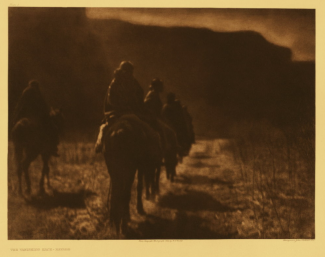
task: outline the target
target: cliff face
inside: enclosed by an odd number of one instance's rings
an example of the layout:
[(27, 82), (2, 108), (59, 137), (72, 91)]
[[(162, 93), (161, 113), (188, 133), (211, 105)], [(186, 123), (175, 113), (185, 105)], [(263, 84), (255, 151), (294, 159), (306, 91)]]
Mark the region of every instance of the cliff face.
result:
[(51, 105), (61, 105), (65, 108), (69, 120), (77, 126), (85, 126), (91, 124), (98, 124), (101, 116), (101, 106), (103, 95), (112, 76), (112, 72), (122, 60), (131, 60), (135, 65), (135, 75), (145, 91), (153, 77), (160, 77), (165, 83), (165, 93), (170, 91), (175, 92), (193, 115), (197, 132), (202, 134), (213, 131), (226, 132), (229, 124), (240, 119), (257, 119), (266, 118), (280, 125), (295, 124), (314, 115), (314, 63), (295, 63), (291, 61), (291, 53), (289, 49), (277, 46), (268, 42), (258, 33), (248, 31), (229, 33), (219, 33), (201, 29), (178, 27), (168, 28), (136, 25), (114, 20), (90, 20), (86, 18), (82, 9), (60, 8), (51, 9), (37, 8), (10, 8), (9, 13), (9, 104), (11, 112), (18, 96), (30, 78), (39, 78), (44, 85), (44, 92)]

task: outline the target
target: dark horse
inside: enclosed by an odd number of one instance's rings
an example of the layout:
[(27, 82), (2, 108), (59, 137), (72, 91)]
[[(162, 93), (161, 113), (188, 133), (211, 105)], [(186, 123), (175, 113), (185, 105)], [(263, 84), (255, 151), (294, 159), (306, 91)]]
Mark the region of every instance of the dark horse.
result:
[[(162, 121), (158, 121), (164, 138), (162, 145), (163, 149), (163, 155), (164, 163), (166, 171), (166, 176), (172, 183), (174, 180), (174, 176), (176, 176), (176, 167), (178, 163), (178, 159), (181, 155), (181, 148), (178, 143), (176, 134), (173, 129), (163, 122)], [(159, 184), (160, 178), (161, 166), (159, 165), (156, 170), (154, 181), (154, 193), (159, 193)]]
[[(44, 193), (44, 178), (47, 177), (47, 183), (50, 188), (49, 173), (49, 167), (48, 163), (51, 156), (51, 148), (54, 144), (58, 144), (58, 138), (52, 136), (46, 127), (41, 125), (36, 119), (30, 118), (21, 118), (14, 126), (12, 130), (12, 135), (15, 151), (15, 157), (17, 165), (17, 171), (19, 182), (19, 193), (22, 194), (22, 188), (21, 179), (22, 173), (24, 173), (27, 186), (27, 193), (31, 194), (31, 184), (29, 176), (28, 169), (32, 161), (34, 161), (38, 155), (42, 156), (43, 165), (42, 174), (40, 182), (40, 193)], [(59, 133), (63, 123), (63, 117), (60, 110), (51, 110), (50, 115), (50, 119), (49, 121), (52, 127)]]
[[(176, 174), (176, 167), (178, 163), (179, 158), (181, 158), (181, 148), (178, 143), (176, 134), (172, 128), (162, 121), (158, 120), (157, 121), (160, 128), (159, 133), (161, 141), (162, 152), (162, 156), (163, 160), (156, 164), (158, 165), (154, 168), (154, 172), (148, 172), (144, 174), (140, 172), (138, 174), (139, 178), (138, 179), (139, 182), (138, 187), (139, 187), (138, 192), (138, 198), (139, 196), (142, 185), (142, 177), (144, 176), (146, 183), (146, 195), (147, 199), (155, 199), (155, 195), (159, 194), (160, 189), (159, 184), (160, 180), (161, 166), (164, 165), (166, 172), (166, 176), (172, 183)], [(137, 209), (140, 214), (143, 213), (140, 208)], [(138, 208), (140, 204), (141, 206), (141, 202), (138, 202)]]
[[(181, 155), (181, 148), (178, 143), (176, 134), (172, 128), (162, 122), (161, 122), (165, 136), (164, 157), (164, 161), (166, 172), (167, 179), (169, 179), (172, 183), (174, 180), (174, 176), (176, 176), (176, 167), (178, 163), (178, 159)], [(158, 191), (159, 189), (159, 183), (158, 181), (156, 187)], [(159, 182), (159, 177), (158, 180)]]
[(103, 152), (110, 177), (109, 210), (110, 221), (115, 227), (118, 234), (122, 228), (122, 232), (124, 232), (130, 219), (130, 214), (129, 205), (131, 197), (131, 189), (135, 176), (138, 169), (138, 180), (137, 209), (139, 213), (143, 213), (142, 198), (142, 190), (143, 176), (148, 180), (153, 180), (156, 167), (160, 165), (162, 158), (162, 154), (159, 134), (149, 126), (146, 122), (142, 121), (134, 115), (124, 115), (112, 124), (104, 136), (104, 147)]

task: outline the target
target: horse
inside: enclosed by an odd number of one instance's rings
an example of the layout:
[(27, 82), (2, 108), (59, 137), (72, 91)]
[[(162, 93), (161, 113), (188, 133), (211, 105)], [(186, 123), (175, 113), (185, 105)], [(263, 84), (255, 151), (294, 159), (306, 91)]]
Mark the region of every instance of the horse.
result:
[[(178, 143), (176, 134), (174, 130), (164, 122), (160, 120), (158, 120), (159, 125), (163, 134), (164, 139), (162, 144), (163, 148), (163, 155), (164, 163), (160, 163), (165, 165), (167, 179), (171, 181), (172, 183), (174, 180), (174, 176), (176, 176), (176, 167), (178, 163), (178, 160), (181, 155), (181, 148)], [(156, 171), (154, 181), (154, 186), (155, 192), (159, 193), (159, 183), (160, 179), (161, 165), (159, 165), (156, 169)]]
[(110, 177), (110, 187), (108, 199), (109, 207), (109, 215), (110, 223), (115, 226), (116, 231), (119, 235), (121, 229), (123, 234), (127, 228), (127, 224), (130, 219), (130, 208), (131, 190), (137, 169), (138, 171), (137, 202), (137, 209), (139, 213), (144, 213), (142, 201), (142, 194), (143, 176), (145, 177), (148, 184), (153, 181), (155, 168), (160, 165), (162, 158), (161, 141), (158, 133), (145, 122), (141, 120), (135, 115), (129, 114), (125, 114), (116, 120), (108, 129), (104, 136), (104, 143), (103, 154)]
[[(51, 134), (46, 127), (41, 125), (37, 119), (30, 117), (29, 118), (25, 117), (17, 121), (12, 130), (12, 138), (14, 146), (15, 157), (17, 165), (17, 173), (19, 181), (19, 192), (22, 196), (22, 183), (21, 179), (22, 173), (24, 173), (27, 186), (27, 194), (31, 194), (31, 182), (29, 176), (28, 169), (32, 161), (34, 161), (40, 154), (43, 162), (42, 174), (40, 182), (40, 193), (45, 193), (44, 186), (45, 175), (47, 178), (47, 184), (50, 188), (49, 171), (49, 167), (48, 163), (51, 156), (51, 148), (54, 144), (58, 144), (58, 138)], [(63, 123), (63, 116), (61, 110), (57, 109), (51, 109), (49, 116), (49, 124), (51, 124), (53, 130), (55, 129), (57, 134), (61, 131)]]
[[(174, 176), (176, 176), (176, 167), (178, 163), (178, 160), (181, 155), (181, 149), (178, 143), (176, 134), (173, 129), (166, 125), (165, 125), (164, 129), (166, 137), (167, 138), (164, 153), (164, 161), (166, 172), (166, 176), (172, 183), (174, 180)], [(159, 184), (157, 181), (157, 190), (159, 190)]]
[[(154, 199), (157, 194), (159, 194), (160, 189), (159, 185), (160, 179), (161, 168), (164, 164), (166, 171), (166, 175), (167, 179), (173, 182), (176, 175), (176, 167), (181, 156), (181, 148), (178, 143), (177, 138), (175, 131), (164, 122), (158, 119), (157, 120), (157, 126), (159, 126), (159, 131), (156, 130), (160, 137), (160, 142), (162, 149), (162, 158), (161, 162), (157, 162), (155, 167), (151, 167), (149, 173), (148, 171), (144, 174), (142, 174), (141, 169), (138, 173), (138, 197), (140, 197), (140, 190), (142, 190), (143, 181), (143, 177), (145, 178), (146, 190), (146, 200)], [(139, 211), (142, 208), (138, 208), (138, 212), (143, 215), (144, 211)], [(139, 200), (138, 203), (141, 207), (141, 203)], [(153, 168), (154, 172), (151, 172)]]

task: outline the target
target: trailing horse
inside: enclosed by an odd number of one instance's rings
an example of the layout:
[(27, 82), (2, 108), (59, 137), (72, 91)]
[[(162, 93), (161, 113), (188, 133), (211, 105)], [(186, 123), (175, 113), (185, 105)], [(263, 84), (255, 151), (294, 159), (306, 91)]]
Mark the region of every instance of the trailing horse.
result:
[(131, 189), (137, 169), (138, 170), (137, 207), (139, 213), (143, 213), (142, 196), (142, 190), (143, 176), (145, 177), (148, 184), (153, 181), (155, 168), (160, 165), (162, 158), (162, 152), (160, 142), (159, 134), (146, 123), (134, 115), (124, 115), (112, 124), (104, 136), (104, 146), (103, 153), (110, 177), (109, 209), (110, 221), (114, 226), (118, 234), (122, 227), (122, 233), (126, 229), (130, 216), (129, 206), (131, 195)]
[(159, 131), (155, 130), (160, 136), (160, 141), (162, 149), (162, 159), (160, 163), (159, 161), (154, 169), (154, 175), (151, 171), (151, 173), (142, 174), (140, 171), (138, 174), (139, 177), (138, 180), (141, 184), (138, 184), (138, 188), (142, 186), (142, 178), (143, 174), (146, 182), (146, 198), (149, 199), (151, 198), (154, 199), (156, 194), (158, 194), (160, 190), (159, 185), (160, 180), (161, 166), (164, 165), (166, 172), (166, 176), (172, 183), (176, 174), (176, 168), (178, 161), (181, 156), (181, 148), (178, 143), (175, 131), (165, 123), (161, 120), (157, 120), (157, 126), (159, 126)]
[[(164, 161), (166, 172), (167, 179), (169, 179), (172, 183), (174, 180), (174, 176), (176, 176), (176, 167), (178, 163), (178, 158), (181, 154), (181, 149), (178, 143), (177, 139), (176, 134), (172, 128), (171, 128), (167, 125), (164, 126), (164, 131), (166, 139), (166, 141), (164, 151)], [(158, 190), (159, 188), (159, 182), (158, 185)]]
[(42, 124), (34, 118), (22, 118), (15, 124), (12, 130), (12, 138), (14, 145), (15, 157), (17, 165), (17, 171), (19, 182), (19, 193), (22, 194), (22, 183), (21, 179), (22, 173), (24, 173), (27, 186), (27, 193), (31, 194), (31, 184), (29, 176), (28, 169), (32, 161), (36, 159), (38, 155), (41, 155), (43, 163), (42, 174), (40, 182), (40, 192), (44, 194), (44, 183), (45, 175), (47, 178), (47, 183), (50, 188), (49, 173), (49, 167), (48, 162), (51, 156), (51, 150), (55, 144), (59, 144), (57, 136), (61, 129), (63, 124), (63, 117), (60, 110), (51, 110), (47, 125)]
[[(163, 142), (163, 155), (164, 163), (166, 171), (166, 176), (172, 183), (174, 180), (174, 176), (176, 176), (176, 167), (178, 163), (178, 159), (181, 155), (181, 148), (178, 143), (176, 134), (174, 130), (162, 121), (159, 121), (159, 125), (163, 134), (164, 139)], [(159, 166), (156, 171), (155, 178), (155, 183), (154, 187), (157, 193), (158, 191), (159, 193), (159, 187), (160, 175), (161, 167)]]

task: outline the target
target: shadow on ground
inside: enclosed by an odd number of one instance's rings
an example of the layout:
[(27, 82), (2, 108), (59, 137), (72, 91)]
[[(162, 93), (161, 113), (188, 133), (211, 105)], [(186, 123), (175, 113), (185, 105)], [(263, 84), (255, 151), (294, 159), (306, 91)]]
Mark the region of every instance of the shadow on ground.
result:
[(152, 215), (148, 215), (145, 221), (139, 223), (137, 229), (130, 229), (125, 236), (129, 239), (227, 239), (236, 238), (238, 232), (227, 233), (223, 234), (215, 231), (210, 230), (206, 225), (204, 220), (198, 216), (192, 215), (188, 215), (184, 212), (178, 211), (174, 220), (169, 220), (165, 219)]
[(211, 184), (211, 185), (218, 184), (227, 186), (231, 187), (235, 183), (228, 181), (227, 181), (217, 178), (210, 178), (206, 176), (198, 175), (185, 175), (187, 176), (182, 175), (180, 176), (175, 178), (175, 182), (177, 183), (186, 184), (198, 185)]
[(216, 168), (220, 168), (220, 165), (216, 164), (209, 164), (205, 163), (200, 160), (199, 161), (191, 163), (189, 163), (186, 165), (192, 168), (205, 168), (209, 167)]
[(189, 157), (193, 159), (210, 159), (214, 157), (205, 153), (194, 153), (189, 156)]
[(97, 194), (93, 192), (88, 190), (80, 190), (77, 192), (60, 192), (56, 190), (53, 190), (53, 194), (52, 195), (46, 194), (33, 195), (30, 197), (25, 199), (27, 203), (37, 208), (42, 209), (50, 209), (60, 207), (68, 207), (74, 209), (82, 208), (86, 208), (85, 201), (86, 198)]
[(223, 204), (212, 197), (211, 195), (204, 192), (193, 190), (187, 190), (185, 194), (180, 195), (172, 193), (171, 192), (167, 194), (160, 199), (158, 204), (162, 207), (186, 211), (214, 211), (223, 212), (234, 211), (237, 210), (229, 206)]

